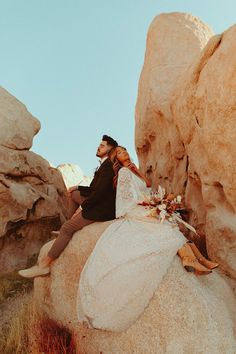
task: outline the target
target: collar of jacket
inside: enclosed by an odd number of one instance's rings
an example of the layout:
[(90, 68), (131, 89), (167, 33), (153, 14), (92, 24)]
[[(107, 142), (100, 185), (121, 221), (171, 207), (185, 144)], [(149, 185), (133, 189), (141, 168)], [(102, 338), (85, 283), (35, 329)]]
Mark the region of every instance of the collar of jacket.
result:
[(105, 157), (101, 158), (99, 162), (100, 162), (100, 165), (106, 160), (109, 158), (106, 156)]

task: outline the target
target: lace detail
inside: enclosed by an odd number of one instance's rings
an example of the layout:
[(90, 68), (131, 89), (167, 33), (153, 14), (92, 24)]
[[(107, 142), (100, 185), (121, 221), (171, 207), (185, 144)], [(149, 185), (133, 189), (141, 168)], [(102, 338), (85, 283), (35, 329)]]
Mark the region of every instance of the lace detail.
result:
[(138, 192), (139, 188), (137, 188), (137, 183), (134, 183), (134, 179), (135, 177), (139, 179), (141, 183), (142, 183), (141, 179), (136, 176), (127, 168), (124, 167), (120, 169), (118, 176), (117, 190), (116, 197), (116, 216), (117, 218), (123, 216), (133, 208), (137, 205), (139, 194)]

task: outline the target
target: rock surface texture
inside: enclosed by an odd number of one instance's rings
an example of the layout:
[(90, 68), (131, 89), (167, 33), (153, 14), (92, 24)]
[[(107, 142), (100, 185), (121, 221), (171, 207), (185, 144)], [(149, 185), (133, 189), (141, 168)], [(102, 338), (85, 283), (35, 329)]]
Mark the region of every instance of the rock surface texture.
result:
[(39, 250), (42, 245), (48, 238), (50, 234), (50, 230), (58, 228), (65, 219), (66, 211), (65, 186), (60, 173), (55, 169), (51, 167), (47, 161), (38, 155), (28, 150), (31, 147), (33, 138), (40, 128), (40, 122), (28, 112), (24, 105), (5, 90), (1, 88), (0, 93), (0, 182), (0, 270), (2, 273), (25, 267)]
[(207, 250), (210, 257), (219, 263), (223, 270), (236, 279), (236, 139), (236, 106), (235, 102), (236, 92), (236, 59), (234, 54), (236, 47), (236, 26), (232, 27), (221, 35), (214, 36), (211, 30), (201, 22), (190, 15), (173, 13), (161, 15), (155, 18), (148, 32), (145, 60), (139, 84), (138, 100), (136, 106), (136, 146), (142, 170), (148, 172), (155, 186), (160, 183), (170, 191), (185, 194), (187, 207), (190, 211), (190, 222), (197, 230), (201, 234), (205, 235)]
[[(94, 247), (101, 234), (111, 222), (95, 223), (86, 227), (75, 234), (67, 247), (53, 266), (49, 276), (36, 278), (34, 285), (34, 297), (39, 309), (47, 316), (56, 321), (59, 325), (67, 327), (75, 334), (78, 352), (89, 354), (101, 352), (105, 354), (116, 353), (122, 354), (141, 353), (166, 353), (170, 354), (181, 353), (203, 353), (216, 354), (221, 353), (234, 354), (236, 347), (236, 341), (234, 335), (235, 327), (236, 301), (231, 289), (224, 277), (215, 271), (210, 275), (199, 277), (187, 272), (182, 266), (178, 256), (175, 257), (169, 269), (145, 310), (138, 320), (125, 331), (118, 333), (88, 328), (87, 325), (78, 323), (76, 308), (76, 303), (80, 274), (87, 259)], [(41, 250), (40, 259), (46, 254), (53, 241), (49, 241)]]

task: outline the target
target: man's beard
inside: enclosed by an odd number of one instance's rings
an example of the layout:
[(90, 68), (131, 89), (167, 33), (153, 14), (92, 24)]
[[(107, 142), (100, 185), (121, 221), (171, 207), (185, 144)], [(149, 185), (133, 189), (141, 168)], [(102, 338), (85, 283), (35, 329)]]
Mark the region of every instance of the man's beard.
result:
[(98, 151), (96, 154), (97, 157), (102, 158), (108, 155), (106, 154), (108, 153), (104, 153), (102, 156)]

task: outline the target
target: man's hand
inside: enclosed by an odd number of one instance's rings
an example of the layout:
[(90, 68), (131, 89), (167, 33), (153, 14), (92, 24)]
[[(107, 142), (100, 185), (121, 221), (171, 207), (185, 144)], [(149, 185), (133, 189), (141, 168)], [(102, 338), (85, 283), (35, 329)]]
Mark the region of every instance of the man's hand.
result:
[(78, 190), (78, 186), (73, 186), (71, 187), (67, 190), (68, 199), (69, 198), (71, 198), (71, 193), (74, 191)]
[(71, 219), (72, 219), (77, 216), (77, 215), (81, 213), (82, 209), (79, 207), (72, 216)]
[(69, 188), (68, 191), (70, 193), (74, 191), (78, 190), (78, 186), (73, 186)]

